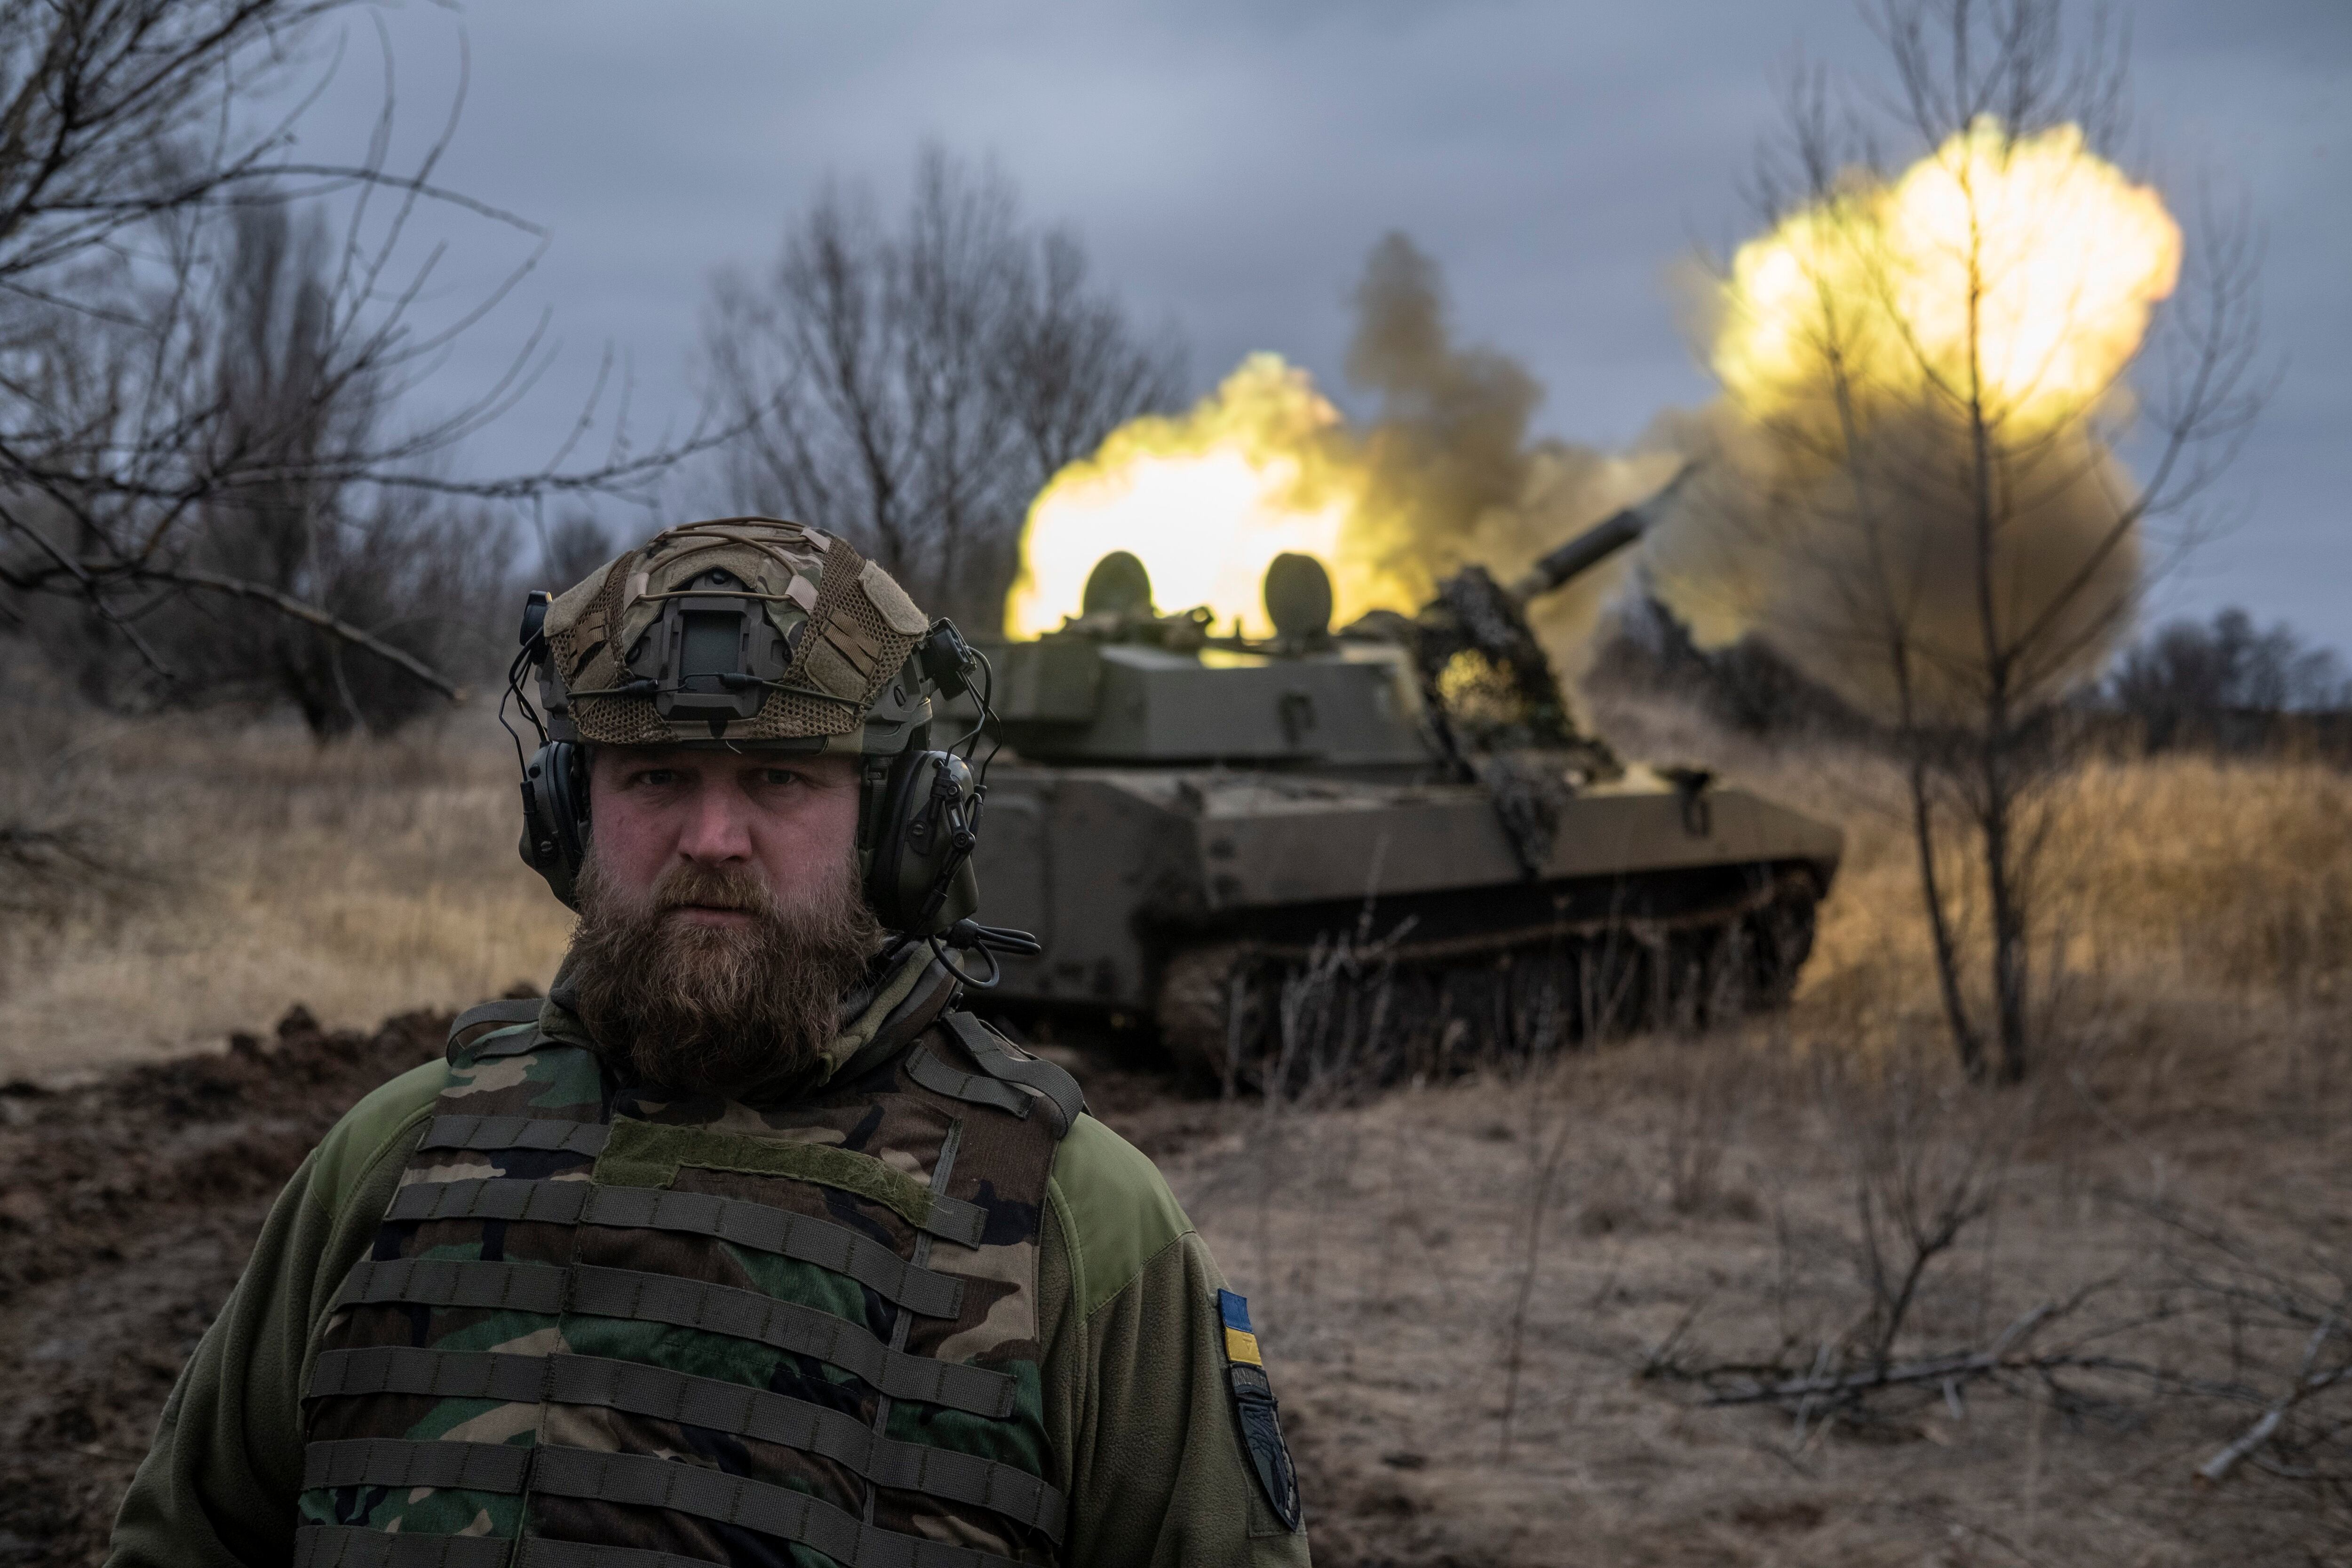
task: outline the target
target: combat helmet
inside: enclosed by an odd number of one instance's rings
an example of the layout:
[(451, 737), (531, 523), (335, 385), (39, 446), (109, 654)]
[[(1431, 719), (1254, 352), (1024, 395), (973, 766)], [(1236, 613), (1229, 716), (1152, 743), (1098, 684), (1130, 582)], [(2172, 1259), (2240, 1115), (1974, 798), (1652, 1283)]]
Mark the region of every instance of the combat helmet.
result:
[[(540, 752), (524, 763), (522, 856), (566, 903), (576, 905), (576, 880), (588, 844), (587, 747), (679, 746), (856, 755), (860, 763), (859, 860), (868, 901), (888, 928), (927, 937), (968, 922), (978, 903), (969, 857), (981, 795), (965, 758), (931, 745), (932, 697), (961, 697), (983, 666), (948, 621), (929, 622), (901, 585), (843, 538), (792, 521), (742, 516), (670, 527), (558, 595), (530, 595), (509, 689), (541, 732)], [(523, 686), (535, 672), (536, 703)]]

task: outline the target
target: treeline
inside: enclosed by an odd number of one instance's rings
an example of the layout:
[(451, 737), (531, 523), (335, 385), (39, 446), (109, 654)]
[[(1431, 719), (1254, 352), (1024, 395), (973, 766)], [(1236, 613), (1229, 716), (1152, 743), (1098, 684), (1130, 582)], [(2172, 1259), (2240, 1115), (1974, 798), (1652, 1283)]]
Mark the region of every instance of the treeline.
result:
[[(887, 219), (869, 192), (832, 183), (785, 226), (772, 264), (720, 274), (707, 301), (699, 412), (655, 423), (687, 433), (648, 451), (627, 438), (628, 386), (606, 366), (582, 386), (574, 437), (541, 468), (480, 477), (458, 463), (552, 367), (541, 324), (487, 387), (449, 387), (451, 345), (484, 324), (530, 262), (475, 300), (449, 300), (434, 278), (445, 247), (489, 229), (543, 239), (530, 223), (432, 182), (446, 137), (407, 170), (385, 164), (392, 102), (369, 152), (348, 165), (297, 162), (287, 106), (314, 100), (334, 70), (335, 26), (353, 0), (0, 0), (0, 638), (10, 659), (47, 664), (86, 700), (115, 708), (220, 707), (291, 710), (319, 736), (393, 729), (502, 669), (521, 585), (564, 586), (674, 515), (778, 511), (845, 533), (941, 612), (984, 620), (1002, 604), (1027, 500), (1052, 472), (1134, 414), (1171, 405), (1183, 393), (1182, 353), (1172, 331), (1144, 332), (1093, 275), (1076, 235), (1027, 219), (1009, 182), (929, 148), (919, 158), (910, 201)], [(428, 208), (457, 238), (417, 241)]]
[[(2352, 766), (2352, 678), (2336, 650), (2314, 645), (2284, 621), (2263, 629), (2246, 610), (2232, 605), (2207, 619), (2178, 618), (2151, 628), (2124, 648), (2104, 676), (2069, 706), (2084, 738), (2112, 754), (2198, 752), (2231, 755), (2280, 754), (2317, 757)], [(1755, 637), (1714, 649), (1701, 647), (1671, 609), (1637, 585), (1618, 606), (1586, 679), (1594, 688), (1629, 695), (1657, 695), (1685, 702), (1727, 729), (1758, 737), (1868, 740), (1871, 722)]]

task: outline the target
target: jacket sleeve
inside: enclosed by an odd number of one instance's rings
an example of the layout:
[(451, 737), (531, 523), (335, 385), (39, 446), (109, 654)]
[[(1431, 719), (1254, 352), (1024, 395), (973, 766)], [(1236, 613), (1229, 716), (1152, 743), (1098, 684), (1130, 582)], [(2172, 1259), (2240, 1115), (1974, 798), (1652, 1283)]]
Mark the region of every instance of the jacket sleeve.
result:
[[(1193, 1564), (1307, 1565), (1307, 1536), (1281, 1524), (1252, 1468), (1229, 1388), (1218, 1292), (1226, 1284), (1207, 1246), (1181, 1214), (1149, 1160), (1118, 1140), (1119, 1159), (1079, 1172), (1060, 1162), (1043, 1236), (1040, 1286), (1046, 1423), (1069, 1508), (1066, 1552), (1071, 1568)], [(1124, 1206), (1102, 1189), (1116, 1183), (1148, 1188), (1134, 1207), (1174, 1215), (1175, 1226), (1118, 1213)], [(1090, 1191), (1074, 1203), (1064, 1194), (1083, 1185)], [(1139, 1229), (1149, 1250), (1135, 1246)]]
[[(290, 1559), (302, 1463), (301, 1379), (313, 1325), (371, 1238), (422, 1132), (423, 1108), (383, 1125), (385, 1110), (400, 1110), (401, 1094), (387, 1107), (372, 1095), (308, 1157), (276, 1201), (236, 1288), (202, 1339), (165, 1405), (151, 1450), (138, 1469), (116, 1518), (107, 1568), (205, 1568), (285, 1563)], [(385, 1089), (406, 1088), (406, 1076)]]

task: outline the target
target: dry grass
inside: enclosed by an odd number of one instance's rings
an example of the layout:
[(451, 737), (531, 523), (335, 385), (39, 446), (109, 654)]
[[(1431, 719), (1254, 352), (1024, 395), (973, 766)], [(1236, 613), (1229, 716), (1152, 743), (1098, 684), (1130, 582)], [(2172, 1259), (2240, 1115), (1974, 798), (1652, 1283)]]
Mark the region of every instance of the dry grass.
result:
[[(2317, 762), (2168, 757), (2133, 762), (2093, 761), (2069, 778), (2038, 809), (2048, 813), (2047, 845), (2036, 864), (2038, 933), (2033, 958), (2056, 1014), (2046, 1024), (2061, 1038), (2101, 1016), (2110, 997), (2162, 994), (2187, 1006), (2243, 1004), (2258, 1011), (2333, 1005), (2352, 972), (2352, 775)], [(1850, 1047), (1882, 1042), (1936, 1023), (1929, 949), (1901, 782), (1884, 764), (1851, 752), (1795, 747), (1778, 751), (1727, 738), (1670, 707), (1606, 713), (1611, 731), (1633, 754), (1698, 761), (1774, 798), (1841, 822), (1847, 835), (1845, 858), (1800, 989), (1791, 1032)], [(1965, 939), (1974, 868), (1956, 855), (1939, 865), (1946, 886), (1959, 889)]]
[[(2119, 1422), (2072, 1418), (2035, 1398), (1976, 1390), (1958, 1413), (1931, 1393), (1868, 1425), (1792, 1422), (1783, 1411), (1703, 1408), (1690, 1385), (1640, 1377), (1648, 1361), (1794, 1359), (1853, 1324), (1869, 1302), (1851, 1248), (1853, 1154), (1804, 1068), (1772, 1041), (1647, 1041), (1572, 1059), (1535, 1085), (1493, 1081), (1412, 1090), (1281, 1128), (1288, 1181), (1267, 1192), (1255, 1110), (1168, 1166), (1187, 1206), (1254, 1307), (1318, 1506), (1318, 1562), (1354, 1564), (2065, 1564), (2145, 1568), (2333, 1562), (2352, 1546), (2339, 1519), (2256, 1475), (2200, 1490), (2190, 1471), (2244, 1426), (2244, 1415), (2137, 1397)], [(2158, 1184), (2276, 1251), (2347, 1239), (2336, 1200), (2350, 1170), (2319, 1138), (2282, 1133), (2272, 1119), (2295, 1073), (2273, 1040), (2231, 1042), (2239, 1091), (2222, 1110), (2267, 1125), (2258, 1156), (2242, 1137), (2171, 1139), (2158, 1121), (2114, 1136), (2062, 1107), (2000, 1175), (2000, 1205), (1926, 1282), (1906, 1342), (1980, 1346), (2028, 1307), (2147, 1265), (2159, 1236), (2122, 1200)], [(1541, 1238), (1507, 1454), (1502, 1433), (1534, 1139), (1550, 1116), (1570, 1127), (1570, 1152)], [(2160, 1348), (2177, 1365), (2226, 1360), (2226, 1347), (2189, 1324)], [(1716, 1153), (1710, 1175), (1694, 1183), (1686, 1158), (1695, 1121)], [(2170, 1151), (2160, 1171), (2145, 1161), (2150, 1139)]]
[[(1568, 1058), (1535, 1077), (1406, 1089), (1356, 1107), (1160, 1105), (1134, 1121), (1259, 1315), (1312, 1487), (1320, 1561), (1349, 1563), (2131, 1564), (2352, 1562), (2328, 1517), (2255, 1477), (2200, 1492), (2187, 1476), (2231, 1431), (2211, 1410), (2152, 1402), (2125, 1424), (2069, 1420), (2044, 1402), (1980, 1394), (1958, 1413), (1937, 1399), (1870, 1429), (1697, 1405), (1689, 1385), (1638, 1376), (1646, 1361), (1785, 1358), (1851, 1330), (1870, 1303), (1853, 1252), (1855, 1178), (1888, 1116), (1910, 1109), (1909, 1152), (1931, 1176), (1995, 1142), (1994, 1205), (1927, 1278), (1906, 1345), (1973, 1344), (2024, 1305), (2148, 1265), (2163, 1239), (2140, 1205), (2184, 1203), (2281, 1258), (2352, 1257), (2352, 1150), (2340, 1134), (2351, 1074), (2352, 780), (2315, 765), (2180, 761), (2089, 767), (2058, 796), (2037, 961), (2053, 978), (2044, 1059), (2030, 1089), (1987, 1096), (1954, 1083), (1941, 1043), (1908, 850), (1887, 779), (1854, 758), (1748, 751), (1653, 712), (1627, 750), (1700, 761), (1847, 825), (1848, 857), (1797, 1001), (1785, 1016), (1731, 1037), (1639, 1040)], [(15, 918), (0, 948), (0, 1074), (55, 1075), (221, 1039), (303, 1002), (329, 1024), (362, 1024), (410, 1005), (462, 1004), (551, 973), (568, 920), (513, 858), (512, 757), (478, 713), (431, 737), (320, 751), (296, 734), (59, 721), (26, 716), (5, 804), (47, 825), (78, 825), (138, 879), (78, 886), (41, 921)], [(2185, 1330), (2158, 1349), (2185, 1363), (2211, 1349)]]
[[(2193, 1487), (2190, 1471), (2246, 1426), (2246, 1409), (2119, 1388), (2112, 1418), (2085, 1418), (2024, 1392), (1898, 1402), (1886, 1418), (1793, 1426), (1786, 1411), (1702, 1408), (1695, 1385), (1640, 1372), (1738, 1361), (1807, 1364), (1818, 1347), (1868, 1339), (1873, 1304), (1857, 1202), (1867, 1175), (1883, 1241), (1889, 1194), (1970, 1179), (1984, 1211), (1926, 1271), (1899, 1351), (1983, 1346), (2026, 1309), (2111, 1279), (2107, 1321), (2179, 1300), (2169, 1257), (2181, 1239), (2148, 1212), (2178, 1205), (2316, 1289), (2352, 1258), (2352, 1154), (2339, 1134), (2352, 1066), (2350, 779), (2315, 765), (2181, 760), (2090, 766), (2055, 795), (2038, 961), (2052, 980), (2039, 1074), (2026, 1090), (1977, 1091), (1958, 1082), (1941, 1036), (1910, 853), (1889, 781), (1856, 758), (1743, 751), (1689, 730), (1639, 749), (1702, 758), (1773, 795), (1844, 818), (1849, 857), (1790, 1013), (1735, 1037), (1637, 1040), (1566, 1059), (1544, 1075), (1405, 1090), (1360, 1107), (1286, 1119), (1237, 1110), (1219, 1139), (1173, 1155), (1171, 1174), (1233, 1276), (1264, 1305), (1265, 1335), (1321, 1504), (1318, 1560), (1350, 1563), (1861, 1563), (2172, 1565), (2352, 1561), (2352, 1524), (2308, 1490), (2243, 1470), (2221, 1488)], [(2261, 1381), (2298, 1344), (2250, 1319), (2165, 1319), (2118, 1342), (2169, 1368)]]
[(0, 1076), (67, 1077), (122, 1060), (221, 1045), (230, 1031), (261, 1028), (299, 1002), (330, 1026), (365, 1026), (411, 1006), (462, 1007), (524, 979), (545, 984), (568, 933), (571, 918), (517, 859), (513, 754), (483, 712), (463, 712), (443, 728), (398, 741), (318, 746), (293, 729), (211, 727), (201, 720), (135, 722), (33, 709), (8, 715), (18, 746), (0, 784), (0, 813), (75, 829), (118, 873), (102, 886), (84, 876), (0, 929)]

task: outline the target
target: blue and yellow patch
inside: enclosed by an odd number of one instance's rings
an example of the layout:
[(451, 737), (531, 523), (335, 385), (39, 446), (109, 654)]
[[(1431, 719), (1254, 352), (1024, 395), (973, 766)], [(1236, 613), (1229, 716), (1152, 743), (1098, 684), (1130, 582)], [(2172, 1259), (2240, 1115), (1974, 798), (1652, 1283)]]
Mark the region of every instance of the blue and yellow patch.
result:
[(1217, 1297), (1240, 1442), (1274, 1511), (1286, 1530), (1299, 1530), (1302, 1517), (1295, 1466), (1278, 1425), (1278, 1407), (1265, 1371), (1258, 1342), (1250, 1323), (1245, 1298), (1221, 1289)]
[(1229, 1363), (1263, 1367), (1263, 1357), (1249, 1321), (1245, 1298), (1228, 1290), (1219, 1290), (1219, 1302), (1223, 1326), (1225, 1347)]

